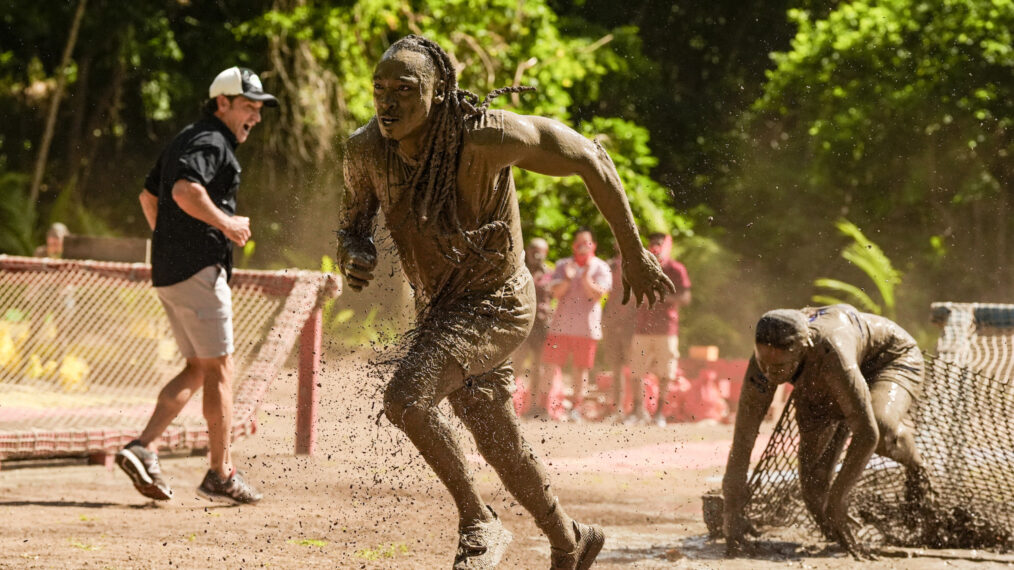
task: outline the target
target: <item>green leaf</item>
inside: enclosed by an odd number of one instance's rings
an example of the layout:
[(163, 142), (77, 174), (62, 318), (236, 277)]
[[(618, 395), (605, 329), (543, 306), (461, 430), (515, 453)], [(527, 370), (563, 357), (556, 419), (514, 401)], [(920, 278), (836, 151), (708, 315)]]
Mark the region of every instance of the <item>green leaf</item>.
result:
[(851, 304), (864, 311), (879, 314), (882, 312), (880, 306), (860, 288), (851, 284), (836, 279), (824, 278), (819, 278), (814, 281), (814, 285), (820, 288), (824, 288), (843, 295), (846, 303)]

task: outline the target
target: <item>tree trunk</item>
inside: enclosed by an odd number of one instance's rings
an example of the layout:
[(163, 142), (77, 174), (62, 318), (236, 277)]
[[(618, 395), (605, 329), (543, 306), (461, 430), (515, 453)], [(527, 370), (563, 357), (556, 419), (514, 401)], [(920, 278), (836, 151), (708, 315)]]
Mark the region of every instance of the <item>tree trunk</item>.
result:
[[(119, 57), (110, 79), (98, 100), (106, 103), (101, 107), (94, 109), (86, 130), (84, 150), (77, 180), (79, 191), (78, 197), (82, 205), (86, 204), (88, 181), (103, 137), (94, 136), (93, 132), (109, 129), (119, 121), (119, 110), (122, 104), (123, 87), (126, 77), (126, 63), (123, 57)], [(122, 36), (118, 36), (113, 53), (119, 53), (123, 41)]]
[(37, 200), (48, 157), (49, 150), (54, 132), (60, 103), (66, 83), (66, 73), (77, 39), (78, 33), (85, 11), (87, 0), (79, 0), (57, 74), (57, 81), (52, 98), (45, 128), (37, 160), (30, 190), (30, 206), (34, 208)]
[(66, 160), (66, 169), (65, 180), (72, 181), (76, 180), (80, 171), (83, 152), (84, 136), (83, 130), (88, 112), (87, 108), (91, 68), (94, 56), (86, 43), (83, 47), (85, 53), (79, 55), (77, 79), (70, 104), (69, 113), (70, 117), (66, 133), (66, 147), (64, 153)]

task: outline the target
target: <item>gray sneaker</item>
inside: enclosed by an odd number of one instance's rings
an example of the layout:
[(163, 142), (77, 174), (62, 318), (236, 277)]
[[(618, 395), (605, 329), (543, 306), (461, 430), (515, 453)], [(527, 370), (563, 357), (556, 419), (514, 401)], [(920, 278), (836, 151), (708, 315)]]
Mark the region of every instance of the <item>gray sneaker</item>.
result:
[(232, 474), (224, 480), (213, 470), (209, 469), (197, 490), (199, 495), (214, 502), (222, 502), (236, 505), (245, 504), (254, 504), (261, 500), (263, 495), (245, 481), (241, 473), (234, 468)]
[(603, 530), (599, 526), (581, 524), (573, 521), (576, 543), (574, 551), (566, 552), (556, 548), (551, 548), (551, 570), (586, 570), (590, 568), (604, 544), (605, 538)]
[(452, 570), (487, 570), (495, 568), (499, 563), (512, 539), (512, 535), (502, 524), (494, 511), (488, 507), (493, 516), (493, 520), (472, 525), (459, 529), (459, 543)]
[(115, 459), (116, 464), (130, 477), (136, 489), (144, 496), (155, 500), (164, 501), (172, 498), (173, 492), (161, 475), (157, 454), (146, 449), (139, 440), (134, 440), (116, 454)]

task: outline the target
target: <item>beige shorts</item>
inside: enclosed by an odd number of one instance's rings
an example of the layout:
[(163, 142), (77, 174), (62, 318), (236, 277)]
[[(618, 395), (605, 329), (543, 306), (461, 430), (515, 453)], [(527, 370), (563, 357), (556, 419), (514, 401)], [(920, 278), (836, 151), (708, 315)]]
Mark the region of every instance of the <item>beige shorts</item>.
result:
[(154, 288), (164, 307), (180, 351), (184, 358), (215, 358), (233, 353), (233, 340), (231, 291), (226, 279), (226, 271), (221, 267), (216, 265), (206, 267), (184, 281), (168, 286)]
[(678, 373), (679, 349), (678, 335), (634, 335), (630, 350), (630, 366), (632, 374), (639, 376), (650, 373), (660, 376), (664, 374), (667, 379), (674, 379)]

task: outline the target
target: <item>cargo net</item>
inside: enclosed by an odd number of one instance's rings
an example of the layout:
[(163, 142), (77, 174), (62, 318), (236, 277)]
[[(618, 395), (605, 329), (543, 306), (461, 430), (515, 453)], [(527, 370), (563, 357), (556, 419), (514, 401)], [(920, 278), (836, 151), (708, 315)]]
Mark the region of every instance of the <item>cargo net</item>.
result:
[[(183, 364), (163, 309), (150, 284), (150, 266), (138, 264), (24, 258), (0, 255), (0, 459), (81, 455), (114, 451), (141, 432), (153, 408), (160, 387), (182, 370)], [(309, 315), (327, 289), (335, 284), (317, 272), (291, 271), (235, 271), (232, 281), (234, 332), (234, 400), (233, 439), (254, 432), (256, 408), (271, 381), (279, 372)], [(163, 448), (201, 448), (207, 446), (207, 432), (201, 409), (201, 397), (193, 398), (163, 436)]]
[[(985, 549), (1002, 552), (1014, 550), (1014, 393), (1010, 380), (1010, 344), (1014, 329), (1014, 305), (934, 304), (934, 313), (945, 330), (938, 343), (939, 356), (927, 356), (924, 392), (911, 414), (916, 426), (916, 443), (928, 472), (931, 490), (925, 501), (906, 497), (905, 469), (888, 458), (874, 455), (850, 497), (850, 515), (858, 522), (857, 537), (867, 545), (942, 548)], [(758, 529), (777, 532), (780, 527), (818, 539), (821, 534), (802, 501), (798, 475), (798, 427), (795, 420), (795, 398), (790, 398), (749, 481), (751, 495), (746, 515)], [(835, 427), (841, 437), (848, 437), (848, 428), (842, 423)]]

